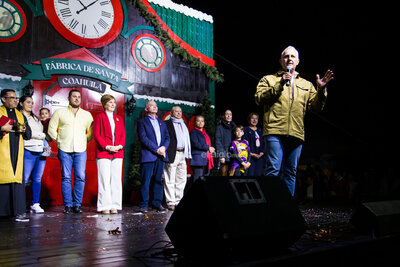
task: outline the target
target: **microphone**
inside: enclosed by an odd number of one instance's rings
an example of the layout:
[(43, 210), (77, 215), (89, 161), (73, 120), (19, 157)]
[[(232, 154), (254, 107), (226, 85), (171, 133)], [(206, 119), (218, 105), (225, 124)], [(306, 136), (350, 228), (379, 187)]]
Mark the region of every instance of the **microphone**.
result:
[[(290, 65), (288, 66), (287, 67), (287, 72), (291, 73), (293, 67)], [(287, 86), (289, 86), (291, 82), (290, 80), (287, 80), (286, 83)]]

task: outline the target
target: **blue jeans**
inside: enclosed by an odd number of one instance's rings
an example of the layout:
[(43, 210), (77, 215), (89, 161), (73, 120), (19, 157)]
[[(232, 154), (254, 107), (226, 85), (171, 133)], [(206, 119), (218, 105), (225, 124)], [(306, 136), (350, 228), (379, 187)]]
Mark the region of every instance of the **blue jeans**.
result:
[(294, 196), (296, 179), (297, 167), (301, 153), (303, 143), (302, 140), (290, 136), (272, 135), (265, 135), (264, 139), (266, 146), (266, 165), (265, 176), (279, 176), (280, 171), (282, 171), (282, 177), (288, 188), (293, 197)]
[(25, 149), (24, 152), (24, 157), (23, 178), (26, 186), (31, 176), (32, 182), (32, 204), (39, 203), (39, 200), (41, 188), (41, 183), (42, 177), (46, 162), (46, 157), (41, 156), (42, 152), (32, 152)]
[[(64, 206), (73, 207), (77, 206), (81, 206), (85, 183), (85, 172), (87, 156), (86, 151), (82, 152), (76, 152), (70, 153), (64, 152), (59, 149), (58, 156), (60, 161), (62, 182), (61, 183), (61, 189), (63, 197)], [(74, 170), (74, 187), (72, 191), (71, 179), (72, 171), (72, 167)]]
[(152, 207), (159, 207), (163, 198), (163, 188), (162, 177), (165, 163), (158, 157), (157, 160), (153, 162), (147, 162), (141, 164), (141, 168), (142, 184), (141, 188), (142, 202), (139, 203), (140, 207), (147, 207), (149, 199), (149, 188), (151, 179), (154, 174), (153, 191), (153, 195), (154, 195), (152, 203)]

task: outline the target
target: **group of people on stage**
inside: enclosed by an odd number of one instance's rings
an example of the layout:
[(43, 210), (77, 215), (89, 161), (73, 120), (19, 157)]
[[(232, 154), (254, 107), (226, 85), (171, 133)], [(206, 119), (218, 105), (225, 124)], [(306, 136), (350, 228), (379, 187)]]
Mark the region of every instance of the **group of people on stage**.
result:
[[(282, 53), (280, 58), (281, 70), (274, 74), (263, 77), (257, 86), (255, 97), (256, 104), (264, 106), (263, 129), (258, 128), (259, 115), (253, 112), (249, 116), (249, 125), (245, 127), (233, 123), (231, 110), (226, 110), (221, 123), (217, 125), (215, 137), (215, 147), (211, 145), (211, 140), (205, 129), (205, 121), (202, 115), (195, 116), (195, 127), (190, 133), (182, 117), (182, 109), (178, 106), (172, 107), (170, 120), (163, 121), (157, 117), (158, 108), (156, 102), (152, 100), (148, 101), (145, 106), (146, 116), (137, 122), (138, 137), (141, 144), (140, 156), (142, 184), (141, 189), (142, 200), (139, 205), (142, 212), (147, 212), (150, 206), (158, 211), (167, 210), (162, 204), (164, 197), (169, 210), (173, 210), (183, 197), (187, 179), (187, 163), (189, 158), (193, 174), (192, 181), (208, 175), (215, 164), (220, 165), (221, 175), (278, 176), (280, 172), (291, 194), (294, 195), (297, 166), (299, 160), (304, 139), (304, 116), (307, 109), (322, 110), (326, 100), (326, 86), (333, 78), (333, 72), (328, 70), (322, 78), (316, 76), (317, 89), (308, 81), (300, 77), (295, 70), (300, 61), (298, 51), (290, 45)], [(71, 90), (68, 97), (69, 107), (57, 110), (49, 120), (49, 110), (41, 110), (40, 119), (32, 113), (33, 101), (32, 97), (21, 97), (19, 103), (15, 91), (5, 89), (1, 91), (0, 123), (1, 127), (0, 138), (0, 216), (15, 216), (17, 220), (26, 220), (25, 209), (25, 185), (31, 176), (33, 199), (31, 208), (32, 212), (44, 212), (39, 203), (40, 183), (46, 160), (44, 156), (49, 141), (55, 140), (58, 146), (62, 180), (61, 187), (65, 209), (64, 213), (80, 213), (85, 180), (86, 156), (87, 143), (93, 136), (96, 142), (96, 160), (98, 171), (98, 193), (97, 210), (103, 214), (118, 213), (122, 208), (122, 165), (124, 156), (125, 132), (123, 119), (115, 113), (116, 101), (112, 95), (103, 95), (101, 99), (104, 111), (96, 116), (95, 120), (89, 112), (81, 108), (81, 94), (79, 90)], [(150, 204), (149, 184), (153, 184), (153, 198)], [(70, 185), (72, 169), (74, 169), (74, 186)]]
[(244, 175), (253, 176), (261, 176), (265, 161), (264, 156), (265, 148), (262, 136), (262, 129), (258, 127), (259, 115), (256, 113), (250, 113), (248, 117), (249, 126), (236, 125), (232, 120), (232, 111), (228, 109), (224, 113), (222, 117), (221, 122), (217, 125), (215, 139), (218, 162), (222, 176), (240, 176)]
[[(178, 106), (173, 107), (171, 111), (171, 120), (164, 122), (157, 117), (158, 108), (154, 101), (147, 102), (145, 109), (147, 113), (146, 117), (138, 121), (138, 132), (141, 145), (141, 164), (142, 186), (141, 191), (143, 200), (140, 204), (141, 212), (147, 212), (149, 204), (149, 187), (152, 176), (154, 175), (152, 207), (159, 211), (166, 210), (161, 204), (163, 200), (163, 188), (168, 209), (173, 210), (182, 198), (187, 179), (186, 166), (188, 158), (193, 172), (193, 182), (202, 176), (207, 176), (214, 165), (213, 154), (217, 156), (217, 163), (220, 167), (222, 175), (243, 175), (260, 176), (265, 168), (264, 176), (277, 176), (281, 173), (291, 195), (294, 196), (296, 173), (304, 139), (304, 118), (306, 110), (311, 109), (315, 111), (321, 111), (325, 105), (327, 94), (326, 86), (333, 78), (333, 72), (329, 69), (322, 78), (317, 73), (316, 78), (317, 89), (310, 82), (300, 77), (299, 73), (295, 71), (300, 61), (298, 51), (290, 45), (281, 53), (280, 60), (281, 70), (274, 74), (265, 76), (259, 82), (254, 96), (256, 104), (264, 106), (263, 131), (257, 127), (259, 119), (258, 114), (252, 113), (249, 117), (249, 126), (244, 127), (233, 123), (231, 110), (226, 110), (221, 124), (217, 125), (215, 139), (215, 149), (211, 143), (210, 138), (205, 130), (204, 116), (196, 116), (195, 127), (189, 134), (187, 128), (182, 119), (182, 109)], [(165, 179), (164, 188), (162, 181), (163, 173)]]
[[(153, 190), (154, 195), (151, 206), (160, 212), (167, 209), (161, 205), (164, 195), (168, 210), (173, 210), (183, 197), (187, 180), (187, 164), (190, 158), (190, 166), (193, 172), (191, 182), (195, 182), (200, 177), (209, 175), (214, 166), (214, 158), (218, 157), (221, 163), (221, 170), (225, 170), (225, 166), (230, 167), (230, 176), (243, 175), (247, 173), (260, 176), (263, 168), (263, 156), (264, 152), (261, 129), (257, 128), (258, 114), (250, 114), (250, 126), (236, 126), (232, 119), (232, 112), (227, 110), (221, 124), (217, 126), (215, 139), (216, 147), (212, 146), (210, 137), (205, 130), (205, 118), (199, 114), (195, 118), (195, 128), (189, 131), (182, 117), (182, 109), (178, 106), (172, 107), (170, 120), (163, 121), (157, 117), (158, 107), (154, 101), (147, 101), (145, 109), (147, 116), (138, 121), (138, 136), (141, 143), (141, 169), (142, 185), (141, 189), (142, 201), (139, 205), (142, 212), (147, 212), (149, 207), (149, 186), (154, 175)], [(223, 171), (222, 175), (228, 175), (227, 171)], [(162, 180), (164, 176), (164, 185)]]
[[(46, 157), (52, 153), (48, 142), (56, 141), (58, 148), (58, 157), (61, 168), (61, 189), (65, 208), (63, 213), (82, 213), (81, 205), (85, 183), (86, 155), (87, 144), (93, 137), (97, 145), (95, 154), (98, 171), (98, 193), (97, 210), (105, 214), (116, 213), (122, 209), (122, 164), (124, 156), (125, 131), (123, 118), (114, 113), (116, 105), (115, 98), (111, 95), (106, 94), (101, 97), (101, 101), (104, 111), (96, 116), (94, 120), (90, 112), (81, 108), (81, 92), (75, 89), (71, 90), (68, 95), (69, 107), (56, 110), (50, 119), (50, 111), (46, 108), (40, 109), (40, 119), (32, 111), (34, 103), (32, 96), (22, 96), (19, 100), (14, 90), (4, 88), (1, 92), (1, 100), (3, 104), (0, 108), (1, 141), (0, 146), (1, 153), (0, 158), (0, 216), (11, 216), (17, 221), (29, 221), (26, 210), (25, 186), (31, 178), (32, 198), (31, 212), (38, 213), (45, 212), (39, 203), (42, 177), (46, 162)], [(72, 171), (74, 171), (74, 185), (71, 184)]]

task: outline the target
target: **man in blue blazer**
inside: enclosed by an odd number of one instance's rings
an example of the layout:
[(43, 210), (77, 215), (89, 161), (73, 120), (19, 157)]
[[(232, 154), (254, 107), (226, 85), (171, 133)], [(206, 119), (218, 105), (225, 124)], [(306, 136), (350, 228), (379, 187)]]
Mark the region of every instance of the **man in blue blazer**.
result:
[(154, 174), (154, 183), (153, 188), (154, 198), (152, 202), (152, 207), (159, 211), (167, 210), (161, 205), (163, 198), (163, 189), (162, 176), (165, 163), (169, 161), (166, 152), (170, 142), (170, 139), (166, 125), (162, 120), (158, 119), (157, 115), (158, 109), (157, 104), (151, 100), (146, 103), (145, 110), (147, 114), (146, 117), (138, 121), (138, 136), (141, 143), (141, 168), (142, 184), (141, 188), (142, 202), (140, 202), (140, 209), (143, 213), (148, 211), (149, 189), (151, 178)]

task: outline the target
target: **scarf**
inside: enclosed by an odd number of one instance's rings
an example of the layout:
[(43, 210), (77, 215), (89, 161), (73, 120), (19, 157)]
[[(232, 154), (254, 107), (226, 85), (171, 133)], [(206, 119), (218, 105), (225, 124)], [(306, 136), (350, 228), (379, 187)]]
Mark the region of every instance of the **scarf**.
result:
[(178, 144), (179, 143), (183, 140), (183, 143), (185, 158), (190, 159), (191, 157), (191, 148), (190, 137), (189, 132), (185, 123), (183, 119), (181, 118), (179, 119), (171, 116), (170, 119), (172, 120), (174, 127), (177, 139)]
[[(207, 161), (208, 169), (212, 169), (214, 168), (214, 164), (212, 155), (208, 149), (207, 154)], [(202, 133), (206, 140), (206, 144), (210, 147), (211, 147), (211, 141), (209, 137), (204, 128), (202, 130), (199, 128), (195, 127), (195, 129), (196, 129)]]

